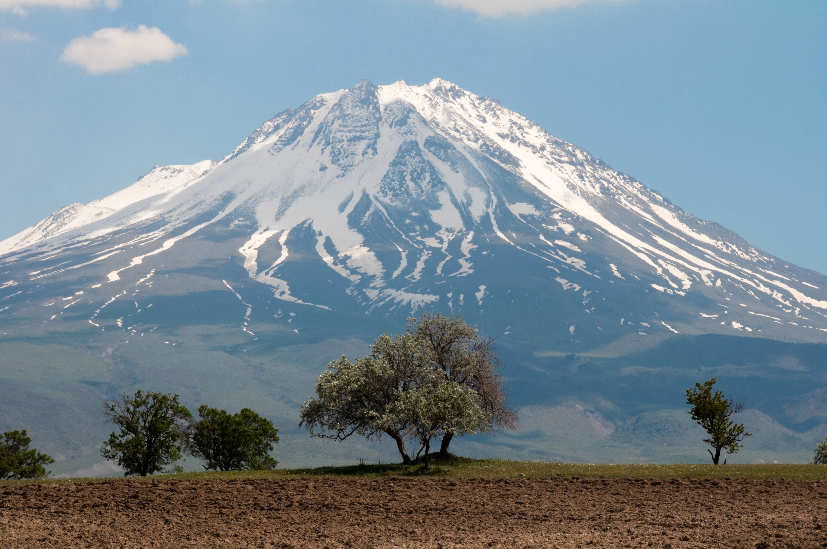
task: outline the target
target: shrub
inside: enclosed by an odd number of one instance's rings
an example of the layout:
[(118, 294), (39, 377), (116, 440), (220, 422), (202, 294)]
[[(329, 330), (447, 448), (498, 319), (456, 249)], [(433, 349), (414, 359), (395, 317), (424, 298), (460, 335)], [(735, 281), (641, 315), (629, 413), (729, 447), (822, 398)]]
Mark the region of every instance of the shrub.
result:
[(825, 439), (816, 446), (813, 463), (816, 464), (827, 464), (827, 436), (825, 436)]
[(278, 462), (270, 456), (274, 444), (279, 441), (278, 431), (269, 420), (246, 408), (235, 414), (203, 405), (198, 410), (200, 419), (192, 425), (190, 447), (191, 454), (206, 460), (205, 469), (223, 471), (249, 469), (274, 469)]
[(55, 462), (50, 456), (29, 448), (31, 439), (25, 430), (4, 432), (0, 437), (0, 480), (42, 478), (49, 474), (44, 466)]

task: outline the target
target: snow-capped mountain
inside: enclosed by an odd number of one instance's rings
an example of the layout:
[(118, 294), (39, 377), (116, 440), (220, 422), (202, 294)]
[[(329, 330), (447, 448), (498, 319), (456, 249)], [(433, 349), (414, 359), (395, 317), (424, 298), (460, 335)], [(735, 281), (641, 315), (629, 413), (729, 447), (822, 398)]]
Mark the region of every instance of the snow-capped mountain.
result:
[[(825, 340), (827, 331), (827, 293), (824, 279), (761, 252), (724, 228), (692, 217), (647, 188), (494, 101), (437, 78), (424, 86), (359, 84), (352, 89), (319, 95), (295, 110), (286, 110), (267, 122), (222, 161), (156, 168), (129, 188), (92, 203), (70, 205), (32, 227), (0, 243), (6, 287), (37, 281), (64, 280), (67, 272), (92, 273), (106, 267), (105, 275), (81, 287), (77, 304), (106, 300), (153, 273), (163, 272), (167, 257), (176, 256), (183, 241), (218, 231), (231, 237), (232, 248), (220, 252), (241, 263), (250, 281), (270, 288), (274, 300), (328, 310), (343, 307), (340, 297), (328, 303), (312, 288), (301, 287), (306, 273), (291, 274), (292, 254), (298, 253), (334, 279), (345, 297), (363, 307), (483, 309), (496, 291), (507, 291), (521, 271), (491, 277), (489, 264), (507, 255), (509, 263), (525, 264), (539, 280), (532, 294), (562, 294), (556, 299), (580, 304), (592, 316), (574, 330), (608, 329), (610, 323), (667, 332), (740, 331), (771, 334), (783, 326), (799, 340)], [(664, 302), (648, 316), (605, 318), (602, 304), (614, 301), (612, 287), (639, 299)], [(25, 291), (7, 305), (26, 299)], [(102, 325), (100, 312), (90, 323)], [(664, 299), (651, 300), (654, 291)]]
[(644, 348), (672, 336), (730, 335), (794, 342), (827, 343), (827, 278), (764, 253), (721, 226), (691, 216), (655, 192), (493, 100), (478, 96), (440, 78), (418, 87), (402, 82), (381, 86), (363, 82), (350, 89), (322, 94), (265, 122), (222, 161), (158, 167), (129, 187), (90, 204), (72, 204), (0, 244), (0, 342), (38, 334), (72, 333), (117, 346), (152, 333), (167, 345), (180, 344), (193, 326), (217, 326), (242, 338), (240, 345), (352, 336), (366, 339), (412, 313), (436, 310), (461, 314), (504, 343), (546, 356), (628, 345)]

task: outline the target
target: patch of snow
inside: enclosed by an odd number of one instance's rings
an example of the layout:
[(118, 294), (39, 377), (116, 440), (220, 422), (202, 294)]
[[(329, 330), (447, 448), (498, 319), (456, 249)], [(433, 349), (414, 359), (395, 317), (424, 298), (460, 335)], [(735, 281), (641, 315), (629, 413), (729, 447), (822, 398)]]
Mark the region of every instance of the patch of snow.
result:
[(399, 245), (394, 244), (400, 254), (400, 263), (397, 269), (392, 273), (391, 278), (394, 279), (398, 277), (404, 270), (407, 266), (407, 251), (398, 246)]
[(676, 295), (685, 296), (686, 292), (680, 290), (669, 288), (653, 283), (649, 285), (654, 289), (662, 293), (670, 295)]
[(250, 328), (250, 322), (253, 309), (252, 305), (245, 301), (241, 295), (225, 280), (221, 280), (225, 286), (241, 303), (245, 307), (245, 311), (242, 322), (241, 331), (246, 334), (254, 337), (256, 334)]
[(406, 278), (412, 281), (416, 282), (421, 278), (425, 265), (431, 254), (431, 252), (423, 250), (420, 255), (414, 268), (413, 272), (409, 274)]
[(511, 204), (508, 203), (506, 204), (507, 208), (516, 216), (528, 215), (537, 216), (540, 212), (532, 205), (527, 203), (519, 202)]
[(390, 288), (384, 288), (380, 290), (370, 288), (365, 290), (365, 294), (377, 305), (383, 305), (387, 303), (392, 302), (409, 307), (412, 312), (439, 301), (439, 296), (431, 294), (409, 292)]
[(561, 222), (557, 224), (559, 225), (558, 226), (567, 236), (575, 232), (576, 230), (574, 226), (568, 223)]
[(6, 301), (15, 297), (23, 293), (23, 290), (19, 290), (14, 292), (13, 293), (3, 297), (0, 301)]
[(775, 321), (781, 321), (781, 319), (777, 317), (770, 315), (759, 313), (758, 313), (751, 311), (747, 311), (748, 314), (755, 316), (767, 318), (771, 319)]
[(146, 284), (151, 287), (152, 285), (150, 282), (154, 276), (156, 272), (156, 268), (153, 268), (143, 277), (136, 282), (135, 287), (139, 287)]
[(582, 249), (577, 246), (576, 245), (563, 240), (556, 240), (555, 239), (554, 244), (561, 246), (578, 253), (582, 253)]
[(671, 332), (677, 334), (681, 333), (680, 332), (667, 323), (663, 321), (660, 321), (661, 324)]
[(482, 307), (484, 299), (486, 295), (487, 286), (483, 284), (478, 287), (478, 290), (474, 293), (478, 304), (478, 306)]
[(565, 291), (573, 290), (578, 293), (581, 289), (581, 285), (571, 282), (564, 278), (560, 277), (556, 277), (555, 279), (562, 287)]
[(469, 231), (460, 244), (460, 250), (463, 256), (457, 259), (460, 265), (460, 268), (449, 276), (464, 277), (474, 273), (472, 261), (470, 261), (471, 253), (477, 246), (472, 243), (474, 235), (474, 231)]
[(451, 199), (451, 193), (447, 190), (443, 190), (436, 195), (440, 205), (440, 208), (429, 212), (432, 220), (442, 228), (454, 231), (458, 231), (465, 227), (461, 215)]

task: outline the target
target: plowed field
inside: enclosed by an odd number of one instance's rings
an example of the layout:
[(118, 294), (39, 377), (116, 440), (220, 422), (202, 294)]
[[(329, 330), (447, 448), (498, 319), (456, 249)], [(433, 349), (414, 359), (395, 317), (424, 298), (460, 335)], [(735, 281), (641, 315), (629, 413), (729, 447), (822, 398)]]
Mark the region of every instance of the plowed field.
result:
[(510, 479), (461, 480), (428, 478), (391, 477), (374, 479), (317, 478), (313, 479), (183, 480), (124, 480), (0, 485), (0, 547), (564, 547), (827, 547), (827, 481), (741, 480), (602, 480), (567, 478), (548, 480)]

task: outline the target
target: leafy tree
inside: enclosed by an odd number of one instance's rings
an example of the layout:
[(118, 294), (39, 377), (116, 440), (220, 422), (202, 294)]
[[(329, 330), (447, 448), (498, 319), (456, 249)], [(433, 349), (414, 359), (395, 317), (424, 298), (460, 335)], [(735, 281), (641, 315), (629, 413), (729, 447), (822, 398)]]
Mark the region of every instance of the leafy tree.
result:
[(0, 437), (0, 480), (42, 478), (49, 475), (44, 466), (55, 462), (50, 456), (29, 448), (31, 441), (26, 430), (4, 432)]
[[(500, 376), (496, 372), (499, 361), (492, 350), (492, 339), (481, 337), (477, 330), (460, 318), (446, 316), (439, 314), (427, 314), (418, 319), (410, 319), (407, 332), (415, 337), (429, 350), (435, 367), (443, 371), (449, 379), (456, 382), (477, 394), (481, 405), (486, 412), (490, 422), (483, 430), (498, 428), (513, 429), (516, 424), (516, 413), (506, 406), (505, 397)], [(443, 434), (440, 446), (440, 455), (447, 456), (451, 441), (458, 431), (448, 430)]]
[(330, 363), (316, 384), (316, 396), (305, 403), (301, 411), (301, 424), (309, 429), (312, 435), (343, 440), (354, 434), (370, 437), (387, 435), (395, 441), (403, 463), (413, 462), (405, 444), (406, 438), (413, 438), (420, 444), (415, 459), (423, 454), (427, 465), (432, 439), (440, 435), (445, 454), (452, 436), (469, 433), (487, 431), (496, 426), (513, 425), (513, 413), (505, 407), (501, 381), (494, 371), (495, 362), (489, 341), (481, 339), (475, 330), (460, 320), (439, 316), (426, 316), (420, 321), (412, 319), (405, 333), (395, 336), (382, 335), (375, 341), (368, 356), (352, 361), (344, 356)]
[(702, 384), (697, 382), (694, 387), (686, 390), (687, 403), (693, 407), (688, 411), (693, 420), (699, 424), (710, 436), (703, 440), (713, 448), (707, 449), (715, 466), (719, 464), (721, 451), (725, 449), (728, 454), (735, 454), (742, 446), (741, 441), (752, 433), (746, 432), (743, 424), (734, 423), (731, 417), (742, 410), (742, 406), (726, 398), (720, 390), (713, 391), (717, 378), (711, 378)]
[(825, 436), (824, 440), (816, 446), (813, 464), (827, 464), (827, 436)]
[(327, 369), (318, 379), (315, 390), (316, 396), (305, 402), (300, 413), (301, 425), (307, 428), (313, 436), (344, 440), (355, 434), (371, 438), (375, 438), (385, 434), (394, 440), (403, 462), (409, 465), (412, 461), (404, 443), (409, 425), (399, 411), (398, 403), (400, 394), (408, 389), (417, 369), (421, 368), (425, 362), (415, 340), (408, 336), (391, 337), (383, 335), (371, 346), (371, 355), (352, 361), (344, 356), (328, 364)]
[(275, 468), (277, 461), (269, 455), (273, 449), (273, 445), (279, 441), (278, 431), (269, 420), (246, 408), (235, 414), (203, 405), (198, 408), (200, 419), (193, 423), (190, 444), (191, 453), (206, 460), (205, 469), (226, 471), (247, 469), (254, 470)]
[(101, 453), (104, 458), (117, 462), (125, 471), (125, 475), (135, 475), (146, 476), (163, 470), (165, 466), (181, 458), (183, 448), (188, 438), (187, 429), (191, 414), (179, 401), (179, 395), (153, 392), (146, 392), (139, 390), (133, 396), (123, 395), (120, 400), (105, 402), (105, 413), (109, 416), (119, 429), (111, 434), (101, 449)]
[(482, 405), (479, 395), (469, 388), (448, 378), (444, 372), (424, 369), (418, 372), (418, 376), (410, 388), (402, 393), (396, 406), (398, 415), (408, 426), (407, 432), (419, 442), (420, 448), (416, 458), (422, 455), (426, 469), (429, 465), (431, 441), (434, 436), (444, 436), (448, 433), (455, 434), (463, 434), (487, 430), (491, 423), (491, 418)]

